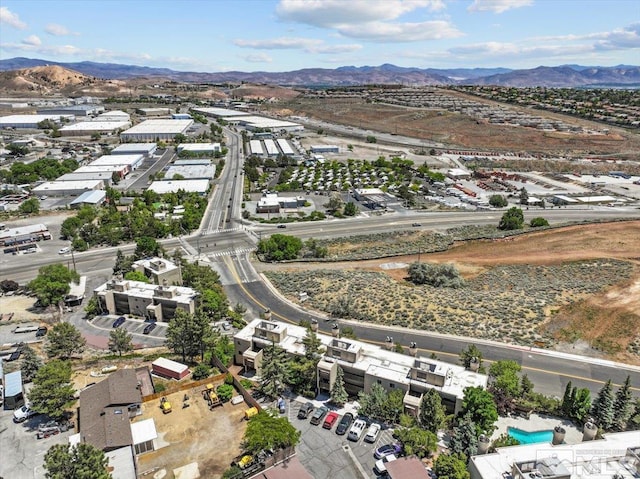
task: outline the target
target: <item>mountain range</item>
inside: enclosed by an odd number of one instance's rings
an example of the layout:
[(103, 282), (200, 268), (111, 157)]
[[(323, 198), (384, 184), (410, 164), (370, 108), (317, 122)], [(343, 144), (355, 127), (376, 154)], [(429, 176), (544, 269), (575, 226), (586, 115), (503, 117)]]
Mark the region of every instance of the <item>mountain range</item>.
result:
[(531, 69), (485, 68), (427, 69), (404, 67), (387, 64), (376, 66), (344, 66), (333, 69), (309, 68), (285, 72), (246, 72), (234, 71), (213, 73), (176, 71), (171, 69), (109, 63), (88, 62), (65, 63), (17, 57), (0, 61), (0, 71), (10, 71), (42, 66), (58, 66), (100, 79), (121, 80), (140, 78), (155, 78), (190, 83), (228, 83), (243, 82), (282, 85), (300, 87), (329, 87), (371, 84), (400, 84), (413, 86), (466, 84), (523, 87), (539, 86), (544, 87), (640, 87), (640, 67), (628, 65), (609, 67), (570, 65), (551, 67), (542, 66)]

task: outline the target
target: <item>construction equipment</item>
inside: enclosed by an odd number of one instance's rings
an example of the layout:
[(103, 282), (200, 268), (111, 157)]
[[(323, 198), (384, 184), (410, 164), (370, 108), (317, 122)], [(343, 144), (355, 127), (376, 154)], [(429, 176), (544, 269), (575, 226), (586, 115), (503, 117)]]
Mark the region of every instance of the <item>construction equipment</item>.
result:
[(250, 419), (258, 414), (258, 409), (255, 407), (253, 407), (246, 410), (245, 411), (245, 419), (249, 420)]
[(203, 391), (202, 390), (203, 397), (207, 402), (210, 409), (212, 409), (218, 406), (222, 406), (223, 404), (221, 400), (215, 391), (213, 384), (209, 383)]
[(162, 397), (161, 400), (160, 405), (161, 411), (162, 409), (163, 414), (167, 414), (171, 412), (172, 411), (172, 407), (170, 402), (168, 401), (166, 397)]

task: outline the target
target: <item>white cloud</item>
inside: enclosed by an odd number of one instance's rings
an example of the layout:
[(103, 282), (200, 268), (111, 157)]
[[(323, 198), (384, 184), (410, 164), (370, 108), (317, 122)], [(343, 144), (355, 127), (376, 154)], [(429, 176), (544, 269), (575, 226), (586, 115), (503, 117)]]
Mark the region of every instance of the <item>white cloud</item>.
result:
[(78, 36), (79, 34), (69, 30), (64, 26), (58, 24), (50, 23), (45, 27), (45, 31), (49, 34), (55, 36), (62, 36), (73, 35)]
[(363, 46), (356, 44), (349, 44), (327, 45), (323, 40), (297, 37), (282, 37), (278, 38), (261, 40), (250, 40), (236, 39), (233, 43), (237, 46), (243, 48), (250, 48), (268, 50), (279, 50), (283, 49), (302, 50), (310, 53), (327, 54), (351, 52), (361, 49)]
[(445, 8), (444, 0), (281, 0), (276, 9), (276, 13), (281, 20), (307, 24), (319, 27), (334, 27), (339, 24), (355, 24), (376, 21), (386, 21), (395, 19), (405, 14), (421, 8), (426, 8), (432, 11), (439, 11)]
[(396, 23), (374, 22), (358, 25), (346, 25), (340, 26), (336, 29), (344, 36), (376, 42), (412, 42), (419, 41), (461, 37), (464, 34), (449, 22), (444, 20), (436, 20), (417, 23)]
[(256, 53), (254, 54), (250, 54), (244, 57), (244, 60), (251, 63), (269, 63), (273, 60), (270, 56), (265, 53)]
[(599, 50), (635, 49), (640, 48), (640, 23), (634, 23), (622, 29), (609, 32), (603, 35), (600, 40), (595, 43), (595, 48)]
[(499, 14), (509, 10), (533, 5), (533, 0), (474, 0), (467, 10), (471, 12), (483, 12), (487, 11)]
[(26, 45), (37, 46), (41, 45), (41, 41), (39, 37), (35, 35), (30, 35), (21, 42)]
[(294, 37), (282, 37), (278, 38), (261, 40), (246, 40), (238, 39), (233, 41), (235, 45), (243, 48), (266, 49), (305, 49), (314, 45), (320, 45), (322, 41), (313, 39)]
[(6, 7), (0, 7), (0, 24), (4, 24), (8, 25), (17, 29), (26, 29), (27, 27), (26, 23), (25, 23), (20, 20), (18, 15), (12, 12)]

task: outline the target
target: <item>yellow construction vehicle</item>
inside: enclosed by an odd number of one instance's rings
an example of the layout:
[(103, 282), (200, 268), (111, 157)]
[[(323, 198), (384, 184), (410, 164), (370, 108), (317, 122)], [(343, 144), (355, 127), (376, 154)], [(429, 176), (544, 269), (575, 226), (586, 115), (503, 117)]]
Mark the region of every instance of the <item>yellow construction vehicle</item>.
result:
[(162, 409), (163, 414), (167, 414), (171, 412), (172, 411), (172, 407), (170, 402), (168, 401), (166, 397), (162, 397), (161, 400), (160, 405), (161, 411)]

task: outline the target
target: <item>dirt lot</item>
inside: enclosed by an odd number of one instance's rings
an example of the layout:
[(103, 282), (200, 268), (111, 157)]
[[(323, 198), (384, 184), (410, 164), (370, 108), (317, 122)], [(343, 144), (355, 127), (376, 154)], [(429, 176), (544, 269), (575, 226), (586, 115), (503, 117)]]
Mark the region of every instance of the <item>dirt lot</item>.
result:
[[(292, 103), (282, 102), (273, 107), (294, 115), (306, 116), (338, 124), (355, 125), (375, 131), (394, 132), (400, 135), (437, 141), (453, 147), (479, 149), (491, 149), (561, 154), (615, 154), (615, 153), (636, 155), (640, 149), (640, 136), (617, 129), (612, 129), (609, 135), (572, 134), (557, 132), (544, 132), (529, 128), (487, 124), (461, 114), (381, 104), (368, 104), (359, 99), (306, 99), (296, 98)], [(594, 125), (572, 117), (565, 117), (565, 121), (572, 124)], [(536, 111), (535, 115), (548, 116), (546, 112)]]
[(21, 321), (25, 320), (36, 321), (45, 321), (50, 322), (53, 316), (49, 313), (44, 313), (33, 310), (33, 306), (36, 300), (35, 298), (22, 295), (15, 295), (13, 296), (4, 296), (0, 297), (0, 313), (14, 313), (11, 321)]
[[(160, 442), (167, 445), (158, 450), (144, 454), (139, 457), (139, 468), (141, 472), (165, 469), (167, 474), (166, 479), (174, 478), (173, 469), (197, 461), (201, 478), (219, 479), (235, 457), (241, 453), (240, 444), (246, 428), (246, 423), (243, 419), (244, 412), (247, 407), (245, 403), (234, 405), (227, 403), (210, 411), (200, 392), (204, 388), (200, 387), (172, 394), (166, 396), (173, 406), (173, 412), (164, 415), (159, 407), (160, 399), (150, 401), (143, 404), (143, 414), (138, 420), (154, 418)], [(186, 393), (189, 397), (189, 407), (183, 409), (183, 397)]]
[[(360, 319), (435, 329), (458, 328), (458, 335), (466, 327), (474, 327), (477, 335), (522, 342), (532, 341), (542, 336), (555, 341), (554, 348), (567, 349), (585, 342), (591, 346), (584, 353), (640, 364), (640, 222), (631, 222), (577, 226), (519, 236), (499, 241), (472, 241), (456, 244), (446, 252), (420, 255), (423, 262), (454, 263), (470, 286), (469, 291), (451, 290), (445, 296), (450, 307), (437, 304), (443, 296), (440, 291), (422, 290), (407, 282), (407, 266), (417, 260), (417, 256), (394, 257), (392, 268), (390, 259), (316, 264), (258, 265), (284, 292), (301, 290), (301, 284), (314, 280), (314, 294), (308, 306), (329, 310), (341, 294), (356, 298), (349, 306), (355, 314), (365, 313)], [(361, 298), (385, 294), (385, 301), (378, 297), (376, 303), (387, 305), (382, 312)], [(505, 311), (495, 305), (501, 301), (510, 305)], [(343, 289), (336, 287), (342, 281), (350, 281)], [(362, 287), (371, 294), (358, 294)], [(292, 293), (291, 300), (298, 300)]]

